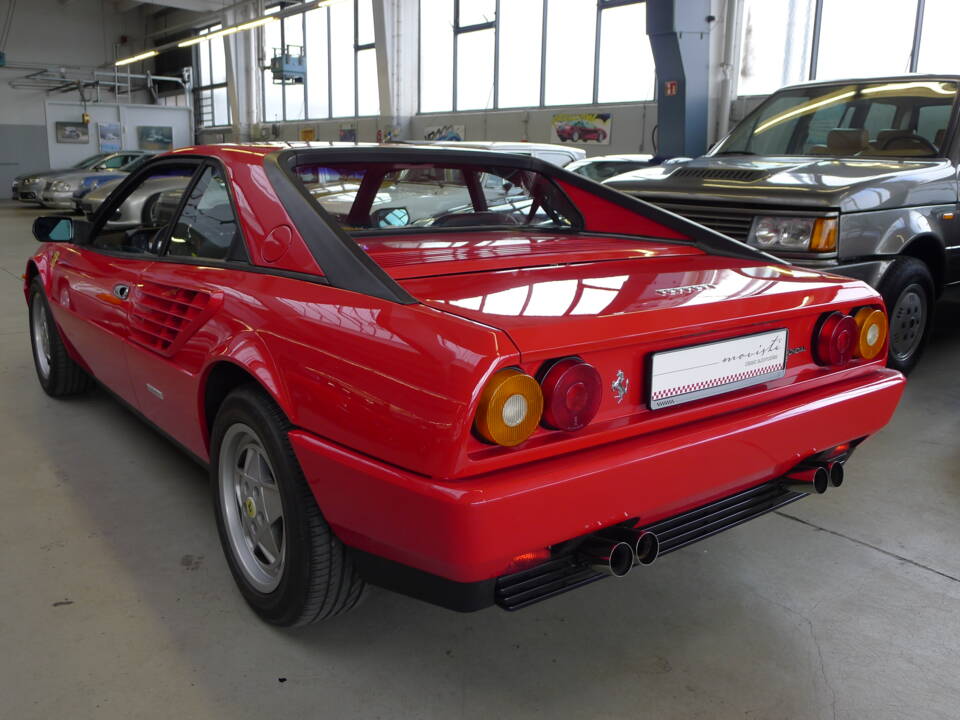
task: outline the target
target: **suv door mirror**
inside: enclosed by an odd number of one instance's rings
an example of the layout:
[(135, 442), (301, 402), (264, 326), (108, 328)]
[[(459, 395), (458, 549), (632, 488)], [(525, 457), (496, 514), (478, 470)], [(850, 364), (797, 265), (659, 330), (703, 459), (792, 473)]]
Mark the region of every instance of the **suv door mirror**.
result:
[(63, 242), (81, 244), (86, 242), (89, 232), (90, 224), (86, 221), (63, 216), (40, 216), (35, 219), (33, 225), (33, 233), (38, 242)]

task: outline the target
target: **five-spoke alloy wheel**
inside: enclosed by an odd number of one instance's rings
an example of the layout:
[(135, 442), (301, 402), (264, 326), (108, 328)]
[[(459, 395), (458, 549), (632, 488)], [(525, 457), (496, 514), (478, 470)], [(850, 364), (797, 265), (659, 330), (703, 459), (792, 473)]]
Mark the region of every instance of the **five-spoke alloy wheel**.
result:
[(332, 532), (308, 486), (289, 440), (290, 422), (274, 401), (260, 388), (252, 384), (239, 387), (227, 395), (217, 411), (211, 434), (211, 483), (218, 529), (228, 564), (241, 593), (255, 612), (268, 622), (281, 626), (304, 625), (348, 611), (360, 600), (364, 584), (354, 568), (348, 550)]

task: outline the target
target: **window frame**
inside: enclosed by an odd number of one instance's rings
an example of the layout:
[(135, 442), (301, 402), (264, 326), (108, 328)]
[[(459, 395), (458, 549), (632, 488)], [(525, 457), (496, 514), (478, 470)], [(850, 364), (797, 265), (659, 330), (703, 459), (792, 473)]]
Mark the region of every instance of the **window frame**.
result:
[[(360, 100), (359, 77), (359, 53), (368, 50), (378, 51), (376, 41), (359, 44), (359, 0), (351, 0), (353, 11), (353, 114), (337, 115), (333, 113), (333, 56), (331, 39), (332, 31), (329, 5), (293, 13), (280, 19), (280, 46), (285, 49), (287, 45), (286, 38), (285, 21), (292, 18), (299, 18), (302, 27), (303, 47), (305, 62), (304, 68), (305, 72), (302, 88), (304, 97), (304, 119), (290, 119), (287, 112), (286, 91), (282, 92), (281, 115), (280, 119), (271, 121), (266, 119), (266, 91), (267, 77), (270, 72), (264, 29), (258, 28), (257, 40), (261, 56), (268, 65), (260, 67), (261, 88), (260, 86), (261, 122), (304, 122), (366, 117), (378, 117), (380, 113), (373, 115), (359, 115)], [(306, 59), (311, 40), (307, 37), (306, 12), (323, 11), (326, 15), (326, 34), (324, 51), (327, 56), (326, 70), (327, 106), (328, 114), (324, 117), (311, 117), (308, 83), (309, 68)], [(280, 14), (288, 9), (296, 8), (296, 3), (286, 0), (268, 6), (268, 10), (278, 6)], [(380, 78), (378, 68), (378, 95)]]
[[(188, 264), (214, 264), (220, 266), (231, 264), (250, 264), (250, 255), (237, 210), (230, 176), (222, 162), (216, 158), (202, 158), (184, 191), (176, 210), (163, 232), (157, 252), (157, 258), (169, 262), (177, 263), (184, 261)], [(170, 255), (169, 250), (173, 231), (183, 216), (184, 211), (192, 196), (208, 169), (212, 170), (211, 180), (218, 174), (223, 178), (230, 208), (236, 227), (235, 235), (225, 258), (221, 259), (217, 258)]]
[[(813, 15), (813, 24), (809, 47), (810, 53), (810, 58), (804, 77), (798, 82), (812, 82), (817, 81), (822, 23), (823, 19), (823, 9), (825, 0), (814, 0)], [(926, 0), (912, 0), (915, 4), (915, 11), (911, 50), (910, 51), (908, 73), (917, 73), (920, 54), (922, 48), (924, 17), (926, 10)], [(743, 61), (743, 51), (741, 46), (737, 59), (736, 79), (740, 77), (740, 67)], [(769, 95), (782, 88), (775, 88), (759, 95), (744, 95), (738, 92), (737, 97), (757, 97)], [(744, 24), (737, 29), (738, 35), (742, 37), (744, 30)], [(948, 76), (941, 73), (923, 73), (922, 75), (937, 75)], [(621, 0), (607, 0), (611, 2), (618, 2)], [(883, 77), (893, 77), (884, 73)], [(842, 80), (847, 78), (837, 78)]]
[[(98, 209), (85, 236), (84, 249), (110, 256), (145, 259), (154, 262), (164, 262), (189, 265), (211, 265), (221, 267), (251, 267), (249, 247), (237, 209), (233, 188), (224, 164), (219, 158), (195, 155), (181, 155), (173, 157), (163, 157), (148, 163), (129, 175), (114, 192), (111, 198)], [(157, 169), (166, 166), (194, 168), (170, 222), (162, 228), (155, 253), (142, 253), (96, 247), (93, 243), (117, 208)], [(196, 258), (185, 256), (171, 256), (166, 254), (172, 230), (181, 217), (184, 207), (207, 167), (212, 167), (226, 179), (228, 195), (231, 209), (237, 224), (237, 238), (228, 258), (221, 260), (210, 258)], [(239, 254), (245, 259), (234, 259)]]
[[(493, 21), (460, 26), (460, 3), (466, 0), (453, 0), (452, 65), (451, 105), (449, 110), (422, 111), (422, 83), (418, 83), (417, 113), (421, 115), (447, 114), (496, 110), (522, 111), (523, 110), (570, 106), (570, 104), (546, 104), (545, 99), (549, 8), (551, 2), (561, 3), (565, 0), (543, 0), (541, 27), (539, 101), (533, 105), (500, 107), (499, 69), (500, 63), (500, 8), (502, 0), (496, 0)], [(493, 100), (491, 107), (483, 109), (457, 110), (457, 72), (459, 64), (458, 41), (461, 35), (491, 29), (494, 33)], [(596, 0), (595, 43), (594, 47), (592, 97), (590, 104), (597, 105), (600, 80), (600, 46), (602, 21), (605, 10), (629, 5), (645, 4), (648, 0)], [(420, 36), (422, 5), (418, 0), (418, 46), (417, 51), (418, 77), (422, 77), (422, 46), (423, 40)], [(652, 98), (611, 102), (602, 104), (613, 106), (656, 101)]]
[[(195, 119), (197, 127), (206, 129), (225, 128), (232, 126), (231, 110), (229, 100), (229, 96), (225, 57), (224, 62), (224, 81), (216, 83), (211, 82), (205, 85), (198, 85), (193, 89), (194, 95)], [(194, 48), (193, 63), (196, 71), (195, 76), (200, 79), (201, 53), (206, 52), (206, 59), (211, 81), (213, 76), (213, 52), (212, 43), (222, 41), (222, 37), (198, 43)], [(226, 123), (218, 123), (213, 98), (213, 92), (219, 89), (228, 90)], [(203, 123), (202, 100), (203, 92), (210, 92), (211, 100), (211, 116), (213, 123), (208, 125)], [(202, 35), (222, 29), (223, 23), (215, 23), (198, 30), (198, 35)]]

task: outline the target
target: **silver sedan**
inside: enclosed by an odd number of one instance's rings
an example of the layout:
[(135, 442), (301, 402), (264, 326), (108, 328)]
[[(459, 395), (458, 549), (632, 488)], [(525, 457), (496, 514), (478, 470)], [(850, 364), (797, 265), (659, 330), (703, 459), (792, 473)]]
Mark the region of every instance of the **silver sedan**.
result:
[[(190, 180), (190, 176), (176, 175), (152, 177), (144, 181), (115, 211), (113, 217), (106, 222), (108, 226), (118, 228), (131, 228), (142, 224), (151, 225), (158, 201), (163, 193), (184, 189)], [(114, 180), (98, 187), (80, 199), (80, 209), (90, 219), (123, 180)]]

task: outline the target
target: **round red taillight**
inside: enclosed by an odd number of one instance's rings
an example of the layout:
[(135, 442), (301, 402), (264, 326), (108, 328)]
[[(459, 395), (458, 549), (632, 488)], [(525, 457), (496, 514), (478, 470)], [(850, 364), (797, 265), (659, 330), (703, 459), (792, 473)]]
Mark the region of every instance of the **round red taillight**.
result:
[(814, 356), (819, 365), (841, 365), (850, 361), (856, 349), (859, 338), (859, 327), (853, 318), (836, 311), (827, 315), (822, 321), (814, 339)]
[(544, 399), (543, 423), (551, 428), (568, 431), (579, 430), (588, 424), (595, 416), (599, 408), (602, 396), (602, 383), (598, 371), (591, 365), (578, 358), (565, 358), (553, 364), (546, 373), (541, 382)]

